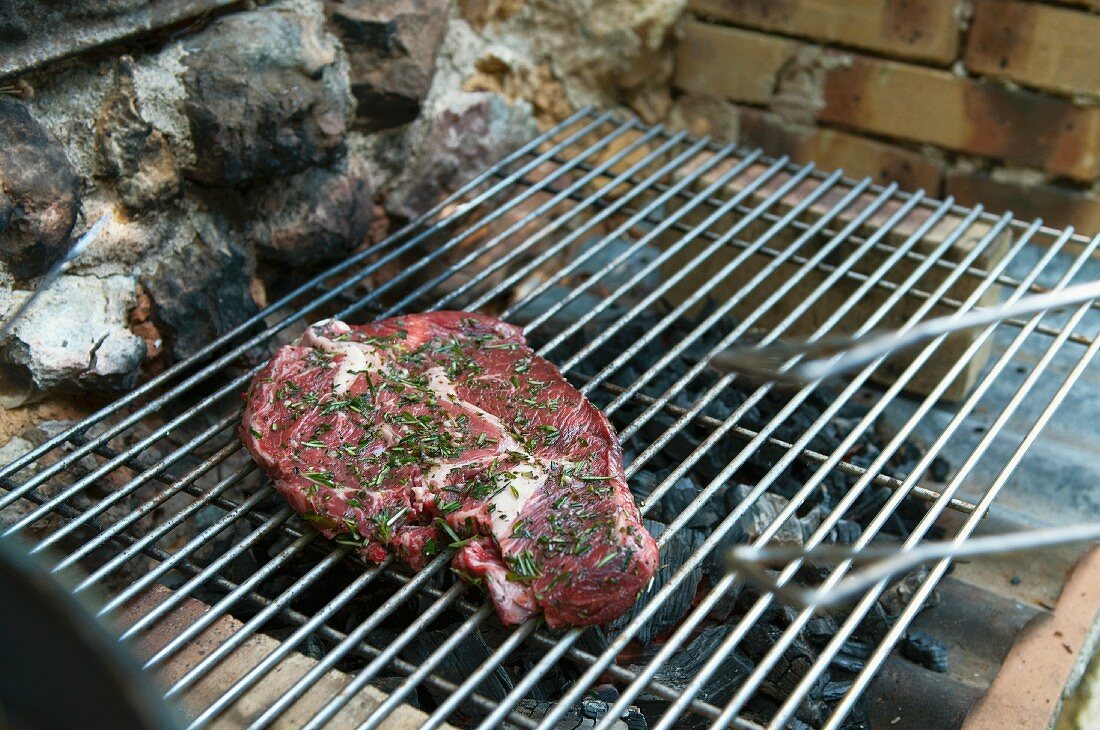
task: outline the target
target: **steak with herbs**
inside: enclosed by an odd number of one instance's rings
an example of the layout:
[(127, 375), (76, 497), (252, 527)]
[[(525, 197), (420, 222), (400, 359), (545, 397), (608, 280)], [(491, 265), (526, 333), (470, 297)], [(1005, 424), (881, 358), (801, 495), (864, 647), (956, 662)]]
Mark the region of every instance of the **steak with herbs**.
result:
[(292, 507), (326, 536), (356, 546), (368, 561), (380, 562), (391, 552), (417, 570), (446, 548), (454, 548), (453, 570), (485, 587), (502, 621), (514, 625), (541, 611), (551, 626), (607, 623), (627, 611), (657, 569), (657, 544), (646, 531), (625, 480), (619, 444), (607, 419), (550, 364), (527, 347), (521, 329), (486, 316), (460, 312), (435, 312), (384, 320), (357, 327), (330, 319), (310, 326), (299, 342), (282, 348), (251, 383), (240, 431), (243, 442)]

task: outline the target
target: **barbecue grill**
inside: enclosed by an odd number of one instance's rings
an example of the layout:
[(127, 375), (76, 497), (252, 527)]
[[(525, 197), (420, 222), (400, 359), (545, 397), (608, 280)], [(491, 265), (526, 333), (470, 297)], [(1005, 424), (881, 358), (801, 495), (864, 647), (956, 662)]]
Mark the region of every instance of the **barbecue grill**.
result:
[[(859, 546), (875, 541), (907, 551), (931, 536), (964, 542), (972, 534), (1100, 349), (1093, 304), (990, 326), (961, 339), (943, 337), (902, 357), (874, 363), (842, 383), (783, 390), (708, 369), (707, 359), (733, 344), (912, 325), (923, 319), (1075, 283), (1100, 241), (1057, 230), (842, 176), (585, 109), (486, 170), (445, 201), (385, 240), (289, 291), (254, 317), (86, 420), (66, 428), (1, 470), (0, 517), (61, 570), (85, 571), (73, 591), (101, 598), (100, 615), (116, 624), (188, 715), (192, 726), (427, 727), (466, 723), (482, 727), (552, 727), (598, 697), (606, 711), (587, 720), (598, 727), (629, 726), (643, 714), (649, 726), (792, 727), (858, 637), (864, 650), (810, 724), (833, 728), (859, 721), (861, 699), (951, 566), (943, 559), (914, 574), (890, 623), (867, 633), (890, 581), (880, 582), (848, 607), (802, 665), (790, 658), (817, 617), (811, 610), (783, 609), (768, 592), (752, 593), (734, 573), (700, 583), (681, 617), (641, 650), (635, 638), (728, 542), (729, 535), (796, 464), (803, 476), (752, 538), (763, 545), (797, 523), (807, 546), (832, 539), (861, 505)], [(234, 434), (243, 389), (269, 347), (291, 340), (310, 322), (332, 315), (351, 322), (437, 308), (483, 310), (522, 324), (539, 351), (606, 412), (621, 433), (632, 482), (657, 457), (673, 465), (650, 484), (641, 509), (648, 516), (706, 460), (711, 469), (657, 538), (663, 554), (738, 476), (739, 489), (674, 570), (651, 588), (629, 620), (593, 640), (593, 630), (551, 631), (535, 620), (510, 630), (500, 626), (479, 590), (449, 576), (449, 551), (412, 576), (390, 559), (375, 567), (358, 563), (350, 547), (321, 540), (282, 503), (245, 455)], [(735, 594), (741, 607), (677, 683), (664, 670), (679, 651), (705, 633), (718, 606)], [(706, 692), (766, 621), (775, 626), (765, 647), (724, 695)], [(839, 474), (845, 493), (805, 523), (808, 500)], [(897, 419), (876, 453), (858, 458), (857, 447), (885, 413)], [(966, 457), (946, 475), (933, 476), (935, 462), (956, 439), (969, 439)], [(849, 564), (816, 566), (815, 581), (834, 584)], [(710, 406), (737, 386), (741, 403), (722, 415)], [(778, 581), (806, 580), (807, 566), (794, 562), (777, 574)], [(432, 649), (413, 657), (409, 647), (435, 629)], [(968, 420), (977, 410), (990, 415), (987, 428), (975, 434)], [(977, 489), (970, 478), (979, 467), (994, 477)], [(684, 390), (706, 372), (706, 386), (687, 399)], [(749, 462), (760, 464), (755, 482), (742, 478)], [(915, 440), (923, 442), (917, 455), (899, 456)], [(565, 666), (570, 680), (546, 689)], [(689, 429), (700, 437), (686, 449), (681, 437)], [(791, 420), (817, 402), (811, 419)]]

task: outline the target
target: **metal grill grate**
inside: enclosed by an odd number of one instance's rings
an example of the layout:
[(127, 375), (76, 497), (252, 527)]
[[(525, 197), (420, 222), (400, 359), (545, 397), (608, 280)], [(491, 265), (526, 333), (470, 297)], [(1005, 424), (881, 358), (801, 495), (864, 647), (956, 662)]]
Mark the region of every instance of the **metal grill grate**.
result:
[[(699, 692), (768, 612), (773, 597), (760, 594), (681, 688), (653, 679), (739, 581), (731, 574), (709, 587), (653, 653), (629, 668), (615, 662), (632, 638), (792, 464), (799, 461), (810, 475), (757, 540), (774, 538), (825, 478), (840, 472), (851, 486), (807, 537), (807, 545), (826, 539), (868, 489), (888, 487), (889, 494), (864, 527), (859, 545), (876, 539), (907, 503), (923, 505), (915, 527), (898, 541), (905, 550), (930, 534), (947, 509), (960, 514), (948, 536), (961, 541), (970, 535), (1100, 347), (1089, 306), (990, 327), (950, 349), (942, 338), (894, 365), (877, 363), (843, 384), (793, 437), (781, 428), (818, 388), (779, 393), (766, 386), (746, 389), (743, 403), (722, 419), (707, 408), (736, 379), (713, 374), (701, 397), (685, 403), (682, 392), (708, 369), (702, 356), (667, 386), (662, 379), (671, 361), (752, 337), (764, 343), (798, 331), (819, 335), (912, 324), (927, 316), (1073, 282), (1100, 242), (880, 186), (641, 125), (584, 110), (485, 172), (445, 202), (386, 240), (288, 293), (252, 319), (87, 420), (64, 430), (0, 471), (0, 518), (65, 570), (79, 565), (87, 574), (73, 590), (106, 595), (101, 615), (129, 623), (123, 640), (139, 644), (193, 597), (211, 605), (147, 651), (147, 668), (163, 672), (228, 615), (239, 619), (211, 650), (168, 679), (168, 696), (184, 702), (196, 728), (218, 721), (264, 728), (292, 716), (312, 729), (338, 717), (340, 726), (378, 727), (423, 685), (450, 696), (418, 719), (431, 728), (477, 711), (480, 726), (552, 727), (603, 677), (620, 687), (611, 711), (595, 724), (609, 728), (644, 692), (668, 707), (649, 727), (670, 728), (689, 714), (713, 725), (785, 727), (887, 586), (868, 591), (765, 717), (749, 706), (813, 614), (796, 612), (730, 697), (712, 703)], [(285, 341), (324, 315), (356, 320), (433, 308), (482, 309), (517, 322), (563, 372), (612, 418), (632, 455), (631, 478), (690, 425), (706, 435), (647, 496), (645, 513), (718, 446), (736, 442), (728, 460), (658, 538), (663, 549), (751, 457), (767, 452), (770, 466), (638, 614), (596, 654), (580, 629), (553, 634), (533, 621), (504, 633), (477, 592), (447, 578), (448, 553), (410, 577), (389, 561), (369, 568), (353, 562), (346, 547), (324, 543), (292, 516), (244, 455), (233, 434), (241, 391), (256, 369), (255, 348)], [(835, 704), (824, 726), (840, 727), (949, 566), (936, 563)], [(963, 462), (942, 485), (927, 482), (928, 468), (978, 407), (996, 415)], [(576, 680), (540, 720), (515, 710), (563, 662), (575, 668)], [(494, 635), (486, 658), (458, 684), (436, 671), (463, 641), (482, 632)], [(855, 464), (850, 450), (876, 420), (908, 402), (897, 430), (870, 463)], [(196, 701), (197, 688), (264, 632), (276, 637), (246, 670)], [(455, 612), (466, 617), (428, 657), (412, 663), (401, 653), (442, 615)], [(538, 659), (499, 697), (486, 689), (499, 665), (523, 647), (535, 647)], [(982, 362), (999, 341), (970, 391), (938, 421), (936, 405), (959, 375)], [(932, 421), (935, 434), (914, 466), (896, 474), (889, 465), (896, 452)], [(997, 459), (997, 476), (972, 499), (961, 498), (975, 465)], [(368, 684), (395, 673), (407, 677), (365, 709), (356, 698)], [(1007, 396), (995, 387), (1039, 342), (1038, 352)], [(260, 704), (247, 699), (279, 672), (294, 677)], [(819, 433), (842, 422), (838, 445), (826, 453), (816, 449)], [(624, 347), (615, 336), (644, 316), (650, 318), (638, 340)], [(748, 425), (747, 413), (767, 398), (775, 405), (765, 422)], [(367, 613), (348, 613), (363, 595), (384, 593)], [(672, 423), (654, 438), (646, 426), (662, 413)], [(859, 400), (863, 416), (837, 422), (838, 413)], [(665, 348), (654, 362), (637, 359), (651, 342)], [(158, 582), (172, 588), (154, 601), (142, 600)], [(932, 384), (915, 385), (937, 362), (942, 368)], [(325, 685), (333, 668), (345, 672), (345, 684)], [(827, 570), (827, 583), (840, 579), (848, 565)], [(618, 383), (613, 375), (633, 366), (633, 377)], [(781, 575), (791, 581), (801, 566), (792, 563)], [(293, 664), (303, 650), (315, 661)], [(732, 314), (735, 324), (713, 336)]]

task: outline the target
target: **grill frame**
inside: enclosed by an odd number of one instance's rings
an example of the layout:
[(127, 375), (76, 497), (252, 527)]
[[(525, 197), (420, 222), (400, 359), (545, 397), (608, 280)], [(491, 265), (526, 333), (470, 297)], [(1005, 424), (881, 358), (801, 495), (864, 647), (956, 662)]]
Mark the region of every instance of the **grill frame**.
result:
[[(613, 214), (627, 217), (616, 229), (556, 273), (565, 277), (617, 236), (641, 225), (653, 225), (633, 245), (568, 294), (575, 299), (625, 261), (630, 253), (667, 232), (677, 234), (683, 251), (693, 244), (706, 247), (696, 258), (704, 266), (711, 253), (729, 245), (740, 250), (736, 262), (755, 256), (771, 256), (770, 266), (733, 294), (696, 329), (701, 334), (712, 320), (733, 309), (786, 262), (799, 266), (803, 277), (788, 279), (745, 316), (729, 338), (730, 342), (749, 331), (754, 319), (791, 292), (809, 271), (821, 271), (828, 275), (779, 326), (771, 328), (763, 343), (780, 335), (801, 312), (805, 312), (834, 283), (844, 277), (860, 282), (857, 298), (877, 287), (890, 291), (890, 297), (862, 327), (871, 329), (896, 303), (909, 296), (923, 303), (909, 323), (913, 324), (934, 306), (947, 306), (962, 312), (975, 305), (984, 289), (997, 285), (1013, 288), (1015, 297), (1041, 289), (1036, 281), (1059, 252), (1071, 244), (1083, 246), (1073, 265), (1063, 276), (1060, 285), (1069, 284), (1100, 243), (1100, 237), (1086, 239), (1069, 230), (1062, 231), (984, 212), (929, 199), (921, 193), (905, 194), (895, 187), (845, 179), (840, 172), (825, 175), (811, 165), (799, 166), (731, 145), (722, 146), (616, 117), (583, 110), (482, 173), (430, 211), (386, 239), (298, 287), (257, 315), (201, 350), (194, 358), (177, 364), (128, 395), (0, 469), (0, 486), (8, 492), (0, 498), (0, 511), (24, 497), (40, 506), (22, 518), (4, 534), (18, 533), (53, 513), (69, 521), (37, 542), (34, 552), (54, 549), (80, 529), (91, 528), (98, 536), (60, 559), (55, 570), (66, 570), (108, 542), (120, 546), (115, 558), (76, 585), (76, 592), (86, 591), (136, 555), (156, 560), (160, 566), (109, 599), (99, 615), (109, 615), (173, 570), (187, 579), (167, 600), (123, 633), (123, 640), (133, 639), (200, 587), (211, 582), (227, 594), (207, 614), (145, 663), (154, 669), (208, 626), (246, 601), (261, 608), (239, 632), (168, 690), (168, 697), (180, 696), (209, 670), (278, 614), (300, 626), (276, 651), (194, 720), (195, 727), (213, 719), (315, 631), (336, 644), (309, 673), (252, 723), (257, 727), (272, 722), (343, 656), (356, 652), (371, 661), (308, 727), (318, 727), (387, 664), (412, 677), (361, 725), (374, 728), (420, 680), (453, 692), (453, 698), (430, 716), (427, 727), (439, 726), (459, 703), (468, 699), (489, 713), (480, 727), (493, 727), (505, 720), (522, 727), (552, 726), (602, 673), (608, 672), (628, 685), (614, 708), (622, 711), (643, 689), (673, 702), (673, 709), (656, 727), (669, 727), (686, 709), (722, 724), (756, 728), (760, 726), (737, 715), (801, 625), (789, 629), (730, 702), (721, 708), (697, 699), (691, 690), (717, 667), (721, 653), (705, 666), (689, 690), (683, 693), (649, 681), (662, 659), (688, 638), (692, 627), (705, 617), (708, 599), (713, 602), (735, 579), (729, 575), (694, 609), (640, 675), (614, 664), (615, 653), (673, 588), (665, 587), (611, 645), (613, 649), (597, 658), (573, 646), (581, 632), (573, 629), (560, 637), (549, 636), (532, 621), (517, 629), (460, 688), (431, 673), (434, 660), (442, 659), (443, 651), (490, 617), (488, 605), (466, 601), (460, 584), (443, 591), (427, 585), (430, 576), (446, 567), (450, 553), (437, 556), (425, 570), (411, 577), (392, 571), (392, 560), (365, 570), (321, 611), (308, 616), (295, 610), (292, 604), (318, 577), (347, 558), (348, 548), (323, 545), (311, 531), (298, 529), (288, 507), (266, 514), (254, 508), (272, 491), (269, 485), (239, 504), (222, 495), (255, 472), (255, 466), (246, 463), (224, 477), (219, 474), (222, 463), (240, 447), (233, 439), (179, 476), (169, 470), (226, 431), (236, 420), (236, 414), (227, 415), (176, 446), (169, 456), (154, 463), (142, 460), (142, 453), (168, 436), (175, 428), (214, 409), (221, 399), (240, 391), (260, 366), (244, 371), (119, 452), (107, 443), (195, 390), (256, 345), (310, 321), (306, 314), (328, 304), (349, 301), (336, 316), (350, 318), (367, 313), (385, 317), (403, 310), (445, 280), (475, 264), (484, 253), (508, 241), (544, 215), (566, 209), (491, 264), (483, 267), (462, 287), (436, 299), (431, 308), (441, 308), (480, 287), (496, 270), (503, 270), (546, 237), (576, 222), (583, 222), (539, 255), (549, 261)], [(615, 394), (605, 411), (610, 412), (637, 398), (647, 405), (642, 415), (620, 433), (624, 440), (635, 437), (643, 423), (661, 410), (677, 416), (676, 424), (663, 437), (647, 445), (627, 471), (629, 477), (688, 423), (701, 422), (712, 428), (710, 436), (646, 500), (650, 506), (713, 445), (729, 434), (745, 441), (744, 458), (768, 444), (784, 451), (770, 473), (752, 488), (749, 498), (725, 518), (706, 545), (713, 545), (788, 464), (799, 458), (817, 465), (813, 478), (762, 536), (764, 541), (780, 528), (820, 478), (835, 468), (859, 478), (850, 494), (851, 500), (871, 483), (896, 490), (862, 539), (871, 539), (908, 493), (925, 499), (932, 508), (905, 546), (914, 545), (946, 508), (967, 515), (954, 539), (962, 540), (973, 531), (1030, 446), (1084, 372), (1100, 345), (1100, 337), (1075, 331), (1094, 304), (1076, 307), (1066, 323), (1060, 326), (1040, 323), (1044, 315), (985, 328), (971, 348), (973, 352), (1001, 326), (1019, 330), (1014, 343), (982, 377), (943, 433), (943, 443), (933, 444), (911, 474), (898, 478), (883, 470), (887, 459), (935, 404), (935, 394), (925, 397), (920, 408), (871, 467), (865, 469), (844, 461), (842, 448), (825, 455), (808, 448), (813, 436), (829, 419), (828, 411), (794, 443), (778, 440), (771, 433), (809, 394), (814, 385), (797, 392), (766, 426), (757, 431), (737, 423), (754, 400), (722, 422), (701, 414), (704, 406), (733, 376), (722, 378), (689, 410), (670, 403), (677, 389), (692, 379), (688, 376), (656, 398), (639, 393), (644, 381), (624, 390), (605, 381), (618, 365), (627, 362), (644, 343), (622, 353), (612, 364), (591, 375), (571, 372), (588, 353), (603, 345), (616, 330), (610, 329), (564, 361), (556, 352), (568, 335), (601, 312), (598, 308), (586, 313), (539, 350), (549, 356), (589, 395), (598, 388)], [(919, 485), (919, 476), (984, 395), (1024, 341), (1034, 333), (1051, 339), (1050, 347), (969, 459), (941, 491)], [(955, 497), (973, 467), (1004, 428), (1016, 407), (1028, 396), (1051, 363), (1067, 343), (1084, 347), (1083, 353), (988, 490), (976, 504)], [(540, 675), (565, 656), (591, 667), (540, 725), (513, 711), (515, 702), (527, 695)], [(385, 308), (373, 306), (390, 288), (416, 274), (539, 193), (550, 197), (404, 297)], [(445, 232), (511, 191), (501, 205), (424, 257), (419, 264), (360, 298), (344, 299), (353, 286), (388, 262)], [(949, 565), (947, 560), (936, 563), (929, 578), (872, 656), (850, 692), (842, 700), (826, 727), (838, 727)], [(502, 703), (496, 703), (476, 693), (477, 684), (513, 649), (529, 640), (547, 649), (543, 658)], [(460, 609), (469, 618), (427, 662), (417, 667), (396, 657), (404, 643), (430, 624), (432, 618), (451, 606)], [(324, 623), (346, 602), (382, 577), (398, 585), (384, 607), (347, 634)], [(238, 585), (220, 576), (218, 572), (257, 541), (276, 531), (294, 541), (254, 575)], [(371, 629), (416, 593), (428, 596), (434, 603), (395, 640), (381, 650), (367, 643)], [(772, 722), (776, 727), (791, 716), (844, 637), (848, 635), (885, 585), (880, 584), (866, 594), (832, 643)], [(225, 514), (183, 546), (170, 551), (156, 547), (157, 542), (204, 507), (220, 508)], [(314, 567), (273, 600), (253, 590), (295, 556), (314, 555)], [(249, 537), (211, 563), (193, 562), (189, 557), (221, 532), (242, 519), (255, 526)], [(854, 440), (902, 391), (903, 386), (943, 341), (939, 339), (922, 348), (902, 377), (885, 391), (870, 413), (848, 436)], [(188, 495), (195, 500), (174, 518), (148, 534), (137, 538), (127, 531), (140, 517), (172, 497)], [(81, 512), (68, 501), (120, 468), (135, 474), (124, 487)], [(164, 486), (128, 516), (109, 525), (97, 518), (119, 500), (154, 482)], [(36, 487), (55, 477), (62, 477), (88, 454), (105, 460), (87, 475), (76, 477), (61, 493), (49, 498), (38, 494)], [(1042, 237), (1050, 247), (1022, 280), (1005, 275), (1005, 269), (1016, 254)], [(1005, 229), (1018, 233), (1010, 251), (990, 272), (973, 265), (981, 253)], [(990, 226), (983, 240), (959, 263), (943, 259), (955, 241), (979, 222)], [(535, 271), (539, 258), (524, 264), (475, 299), (470, 308), (482, 306)], [(930, 254), (913, 250), (926, 232), (950, 215), (961, 220), (952, 233)], [(882, 239), (917, 208), (929, 211), (928, 219), (899, 246), (887, 243)], [(772, 598), (766, 593), (722, 645), (727, 652), (735, 648)], [(726, 183), (755, 163), (769, 166), (736, 196), (724, 198), (719, 195)], [(664, 278), (660, 287), (630, 307), (618, 321), (618, 326), (651, 307), (676, 280), (675, 276)], [(884, 225), (864, 237), (857, 233), (864, 222), (889, 201), (900, 205)], [(772, 209), (803, 181), (816, 181), (813, 191), (784, 213)], [(953, 283), (964, 277), (977, 279), (979, 288), (963, 302), (945, 296)], [(839, 202), (808, 220), (802, 217), (814, 202), (833, 190), (847, 190)], [(72, 449), (31, 478), (18, 482), (12, 478), (26, 467), (64, 449)], [(888, 257), (870, 276), (851, 270), (861, 257), (873, 250)], [(851, 398), (879, 363), (860, 371), (842, 390), (836, 408)], [(503, 312), (506, 319), (544, 292), (553, 280), (547, 279)], [(604, 307), (629, 292), (646, 274), (645, 269), (601, 300)], [(916, 286), (930, 269), (944, 269), (947, 277), (931, 292)], [(917, 268), (900, 285), (884, 278), (903, 259)], [(864, 195), (874, 195), (874, 201), (843, 225), (838, 216)], [(710, 166), (704, 164), (670, 183), (662, 181), (700, 155), (709, 155)], [(266, 317), (279, 316), (303, 298), (307, 303), (255, 335), (249, 331)], [(690, 509), (670, 524), (658, 543), (662, 545), (693, 516)], [(755, 221), (768, 225), (766, 232), (743, 241), (737, 236)], [(746, 202), (753, 192), (785, 176), (785, 180), (758, 202)], [(846, 242), (857, 247), (837, 265), (826, 258)], [(768, 247), (776, 236), (797, 230), (796, 242), (781, 248)], [(837, 507), (814, 535), (820, 540), (845, 510)], [(705, 184), (704, 174), (724, 160), (739, 161)], [(817, 334), (825, 334), (847, 314), (842, 308), (828, 318)], [(741, 216), (733, 227), (720, 233), (710, 229), (733, 213)], [(720, 474), (694, 503), (696, 509), (725, 479)], [(634, 139), (600, 161), (598, 155), (629, 134)], [(690, 342), (688, 333), (665, 357), (676, 357)], [(694, 209), (706, 215), (702, 222), (689, 224), (683, 218)], [(529, 332), (547, 322), (553, 310), (524, 327)], [(577, 153), (569, 149), (596, 134), (597, 140)], [(670, 214), (657, 214), (667, 201), (680, 204)], [(213, 473), (218, 480), (206, 489), (196, 485)], [(105, 433), (90, 435), (92, 428), (102, 423), (110, 423)], [(828, 580), (837, 581), (848, 567), (842, 563)], [(659, 360), (642, 377), (657, 375), (663, 366)], [(613, 710), (597, 727), (607, 727), (619, 713)], [(711, 276), (718, 284), (735, 263)], [(613, 198), (605, 194), (627, 185), (629, 191)], [(662, 320), (668, 322), (686, 306), (681, 304)], [(676, 573), (681, 580), (691, 570), (690, 562)], [(722, 473), (733, 475), (739, 455)], [(632, 153), (648, 150), (640, 160), (630, 162)], [(334, 284), (327, 283), (339, 274), (350, 278)], [(700, 562), (707, 552), (705, 548), (692, 559)], [(783, 574), (788, 577), (798, 568), (792, 564)], [(567, 299), (555, 305), (560, 311), (572, 300)], [(804, 623), (810, 613), (802, 612), (797, 620)], [(548, 167), (552, 169), (541, 177), (531, 177)], [(945, 378), (941, 384), (946, 390), (952, 378)], [(963, 357), (956, 367), (963, 368), (968, 358)], [(590, 193), (593, 182), (601, 188)], [(627, 168), (616, 172), (621, 162)], [(710, 289), (699, 289), (700, 297)]]

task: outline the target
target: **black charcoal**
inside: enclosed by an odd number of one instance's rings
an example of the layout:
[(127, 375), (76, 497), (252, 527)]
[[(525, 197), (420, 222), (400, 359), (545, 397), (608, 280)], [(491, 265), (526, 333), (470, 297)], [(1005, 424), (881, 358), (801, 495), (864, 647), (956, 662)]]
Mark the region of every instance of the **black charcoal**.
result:
[(940, 641), (923, 630), (911, 630), (901, 642), (901, 653), (905, 658), (934, 672), (943, 673), (948, 670), (948, 651), (946, 646)]
[(844, 680), (842, 681), (832, 681), (825, 683), (821, 690), (821, 698), (828, 702), (837, 702), (845, 696), (851, 688), (853, 684), (853, 680)]
[[(784, 650), (781, 655), (773, 660), (773, 665), (761, 685), (760, 690), (765, 696), (782, 703), (790, 696), (816, 660), (816, 653), (810, 645), (800, 637), (795, 637)], [(744, 653), (755, 662), (760, 662), (771, 652), (784, 633), (784, 628), (768, 621), (766, 613), (759, 622), (753, 625), (746, 634), (741, 646)]]
[[(929, 578), (930, 572), (928, 566), (920, 566), (905, 575), (886, 590), (879, 600), (888, 618), (892, 620), (896, 619), (912, 600), (915, 593)], [(939, 598), (937, 591), (933, 591), (925, 603), (925, 608), (938, 604)]]
[(929, 469), (929, 473), (932, 479), (937, 482), (945, 482), (950, 475), (951, 468), (949, 463), (941, 457), (937, 457), (932, 460)]
[[(571, 707), (556, 724), (552, 726), (555, 730), (579, 730), (583, 728), (592, 728), (607, 715), (611, 708), (611, 703), (591, 697), (586, 697)], [(517, 704), (516, 712), (533, 720), (540, 721), (557, 705), (553, 702), (524, 699)], [(610, 726), (614, 730), (645, 730), (648, 726), (645, 717), (637, 707), (627, 707), (626, 713)]]
[[(729, 625), (722, 625), (706, 628), (681, 651), (674, 655), (654, 676), (655, 680), (675, 690), (682, 690), (696, 677), (703, 665), (710, 661), (720, 645), (736, 627)], [(727, 702), (753, 668), (753, 663), (739, 651), (735, 650), (728, 653), (703, 685), (696, 697), (701, 700), (721, 706)], [(668, 707), (668, 700), (649, 694), (643, 694), (637, 699), (637, 704), (647, 718), (659, 717)], [(698, 717), (685, 715), (680, 726), (692, 728), (707, 727), (709, 723)]]
[[(434, 674), (457, 684), (464, 682), (492, 653), (492, 648), (477, 631), (462, 640), (456, 648), (446, 654)], [(423, 632), (401, 652), (401, 657), (414, 664), (420, 665), (431, 655), (452, 635), (452, 631), (445, 629)], [(503, 668), (498, 667), (479, 685), (478, 692), (488, 699), (500, 702), (513, 689), (513, 684)], [(423, 687), (435, 702), (442, 702), (448, 697), (447, 693), (429, 684)], [(460, 712), (470, 716), (480, 716), (484, 712), (476, 705), (468, 701), (461, 705)]]
[(820, 648), (825, 646), (836, 634), (839, 629), (837, 621), (831, 615), (818, 615), (808, 620), (803, 629), (803, 635), (811, 644)]

